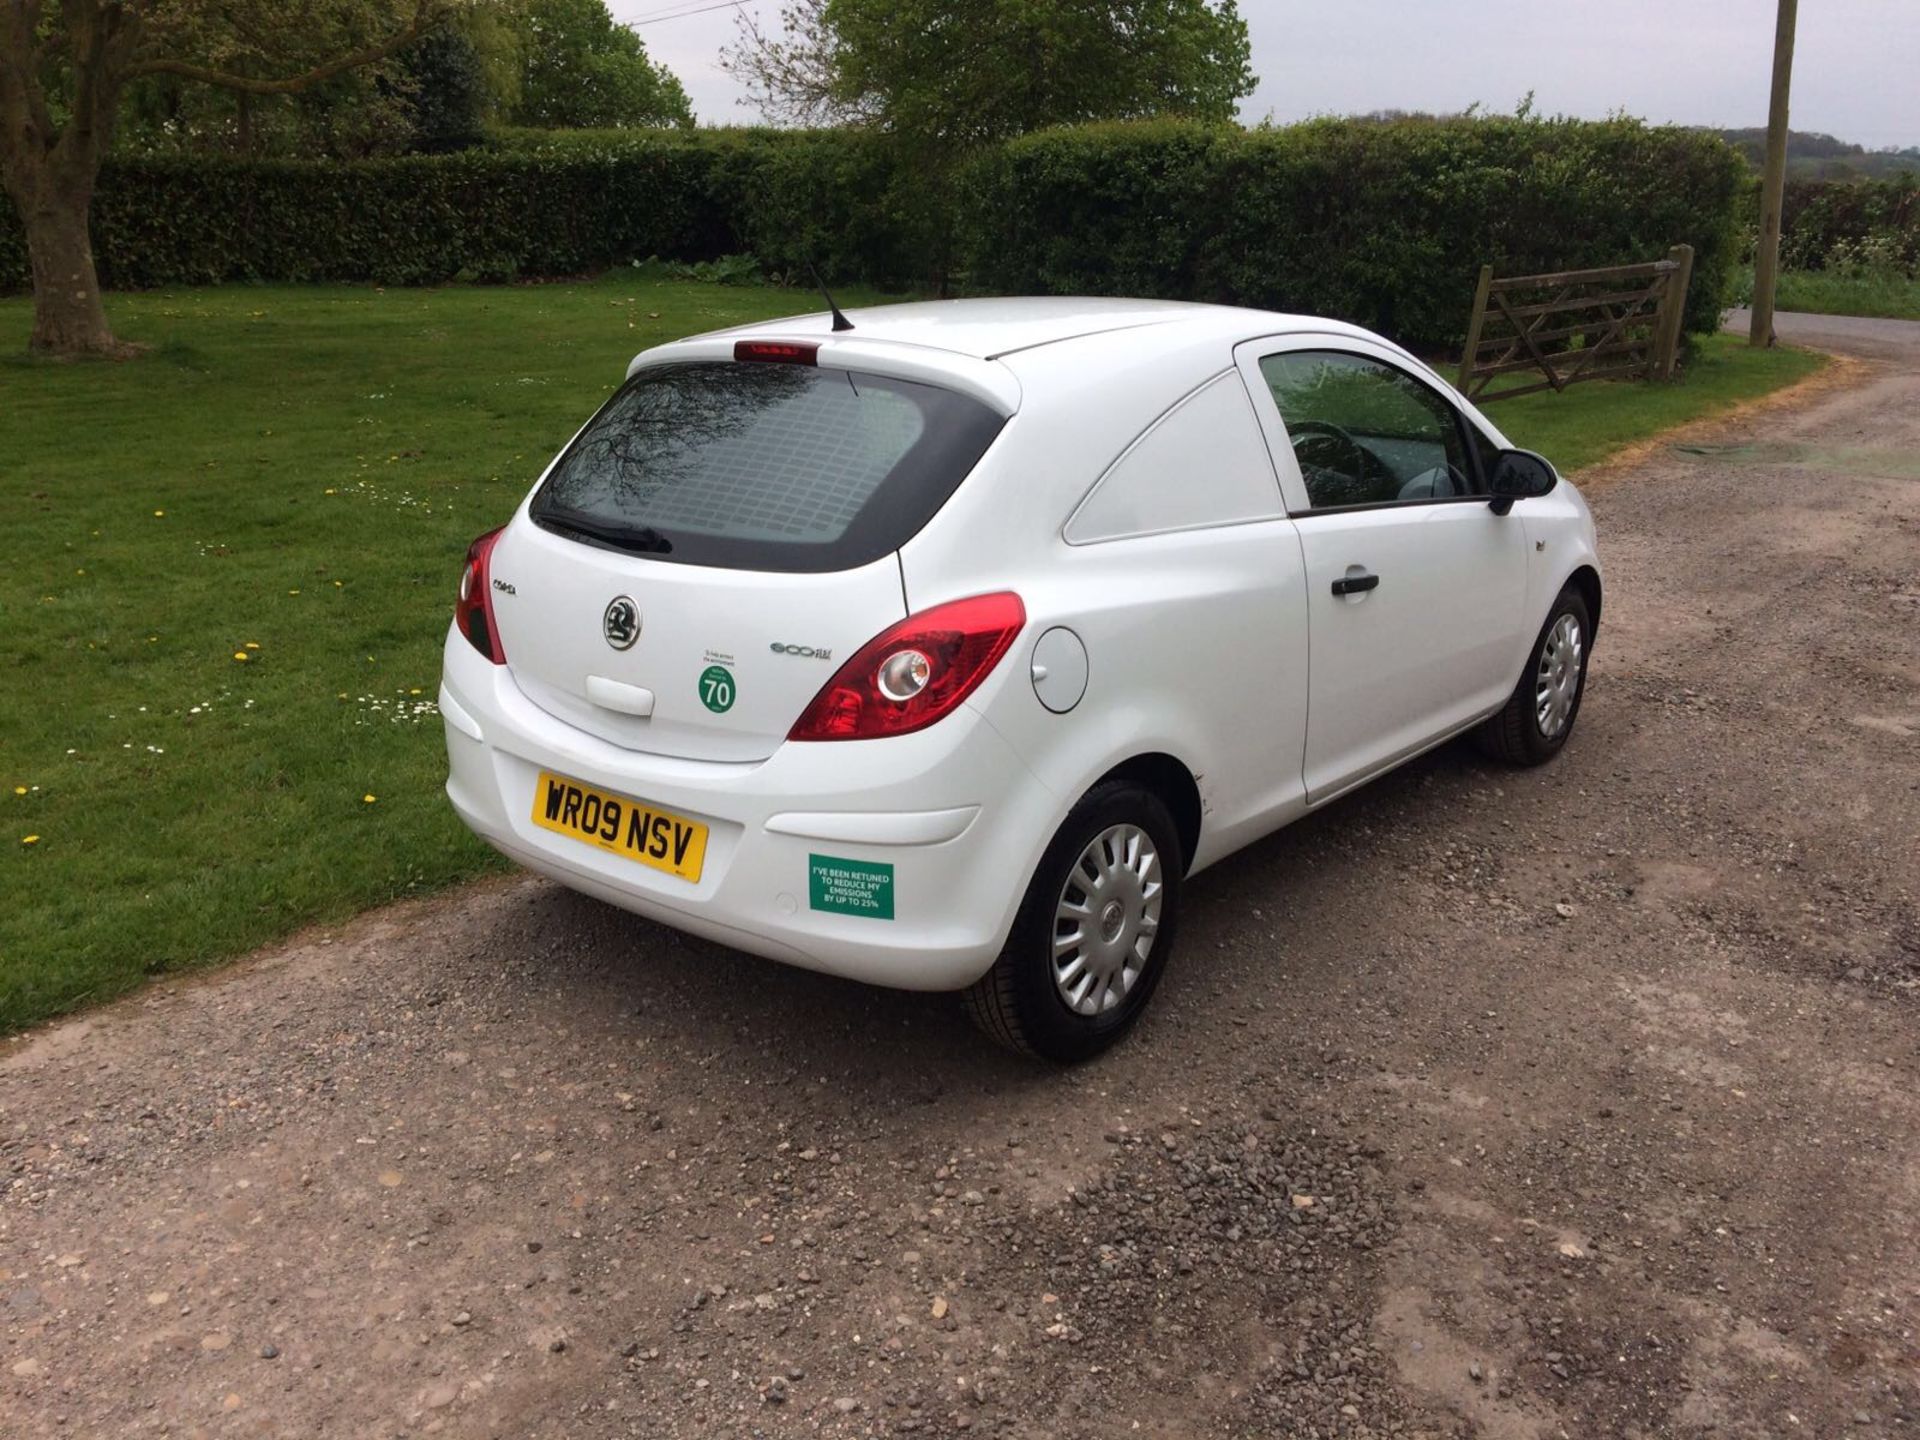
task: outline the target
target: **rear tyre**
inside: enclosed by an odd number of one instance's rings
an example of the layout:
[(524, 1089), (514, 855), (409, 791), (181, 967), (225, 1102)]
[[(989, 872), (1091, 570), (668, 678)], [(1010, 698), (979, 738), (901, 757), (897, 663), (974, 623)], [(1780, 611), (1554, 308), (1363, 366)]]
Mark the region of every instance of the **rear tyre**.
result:
[(1491, 757), (1516, 766), (1534, 766), (1551, 759), (1564, 746), (1578, 716), (1592, 642), (1592, 624), (1587, 604), (1581, 592), (1570, 586), (1559, 594), (1530, 654), (1529, 663), (1505, 706), (1481, 726), (1476, 736), (1482, 750)]
[(1084, 1061), (1114, 1044), (1130, 1029), (1148, 1003), (1175, 942), (1181, 882), (1186, 863), (1174, 818), (1156, 794), (1131, 781), (1104, 781), (1088, 792), (1067, 816), (1036, 869), (1005, 946), (991, 970), (963, 994), (967, 1013), (986, 1034), (1012, 1050), (1061, 1063)]

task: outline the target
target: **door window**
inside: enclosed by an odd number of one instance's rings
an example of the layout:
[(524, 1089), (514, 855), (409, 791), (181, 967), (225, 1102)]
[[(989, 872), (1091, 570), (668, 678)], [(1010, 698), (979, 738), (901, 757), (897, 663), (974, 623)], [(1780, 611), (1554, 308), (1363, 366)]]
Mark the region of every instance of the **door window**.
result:
[(1287, 431), (1313, 510), (1453, 499), (1484, 494), (1455, 408), (1426, 384), (1387, 364), (1354, 354), (1326, 351), (1292, 351), (1266, 356), (1258, 362)]

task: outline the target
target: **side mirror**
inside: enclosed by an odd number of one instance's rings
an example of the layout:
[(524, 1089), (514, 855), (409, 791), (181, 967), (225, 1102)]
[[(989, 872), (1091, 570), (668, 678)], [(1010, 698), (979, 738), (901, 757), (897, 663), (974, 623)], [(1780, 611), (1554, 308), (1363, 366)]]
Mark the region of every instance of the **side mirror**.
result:
[(1510, 511), (1515, 500), (1542, 496), (1550, 492), (1558, 482), (1557, 473), (1545, 458), (1534, 452), (1518, 449), (1506, 449), (1496, 456), (1489, 478), (1491, 509), (1502, 516)]

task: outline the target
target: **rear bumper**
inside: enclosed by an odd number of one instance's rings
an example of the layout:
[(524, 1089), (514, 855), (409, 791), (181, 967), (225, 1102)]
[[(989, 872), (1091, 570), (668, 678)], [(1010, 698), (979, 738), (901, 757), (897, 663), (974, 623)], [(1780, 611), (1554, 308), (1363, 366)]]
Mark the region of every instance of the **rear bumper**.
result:
[[(763, 762), (715, 763), (644, 754), (601, 741), (538, 708), (519, 690), (507, 669), (487, 663), (458, 633), (449, 633), (440, 697), (449, 756), (448, 796), (460, 817), (477, 835), (517, 862), (574, 889), (676, 928), (778, 961), (872, 983), (919, 990), (961, 989), (983, 974), (1001, 948), (1030, 875), (1058, 820), (1059, 803), (977, 711), (964, 708), (923, 732), (876, 741), (784, 745)], [(688, 882), (535, 825), (531, 817), (538, 774), (543, 769), (701, 821), (710, 829), (700, 881)], [(888, 867), (892, 919), (815, 908), (815, 857)]]

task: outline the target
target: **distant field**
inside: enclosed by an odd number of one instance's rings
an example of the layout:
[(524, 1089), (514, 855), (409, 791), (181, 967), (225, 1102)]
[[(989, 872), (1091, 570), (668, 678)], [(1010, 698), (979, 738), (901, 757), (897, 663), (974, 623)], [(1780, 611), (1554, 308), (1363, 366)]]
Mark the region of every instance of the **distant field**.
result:
[(1776, 307), (1782, 310), (1826, 314), (1920, 320), (1920, 278), (1907, 278), (1886, 274), (1845, 275), (1828, 272), (1783, 272), (1777, 286)]
[[(128, 990), (144, 977), (227, 958), (303, 925), (471, 876), (497, 862), (455, 822), (443, 798), (444, 756), (435, 699), (439, 651), (466, 542), (507, 517), (542, 464), (617, 380), (634, 350), (690, 332), (815, 307), (805, 292), (709, 285), (617, 273), (587, 284), (407, 291), (348, 287), (237, 287), (116, 296), (109, 307), (120, 333), (157, 349), (130, 365), (43, 366), (20, 361), (30, 316), (25, 299), (0, 300), (0, 661), (9, 677), (0, 698), (0, 1031)], [(1711, 339), (1685, 381), (1672, 387), (1591, 385), (1493, 407), (1499, 423), (1567, 468), (1582, 465), (1655, 430), (1794, 379), (1818, 362), (1794, 352), (1755, 353)]]

